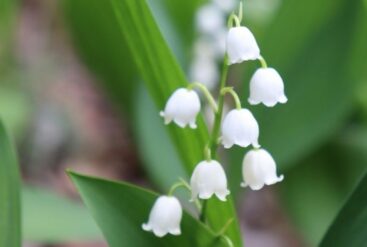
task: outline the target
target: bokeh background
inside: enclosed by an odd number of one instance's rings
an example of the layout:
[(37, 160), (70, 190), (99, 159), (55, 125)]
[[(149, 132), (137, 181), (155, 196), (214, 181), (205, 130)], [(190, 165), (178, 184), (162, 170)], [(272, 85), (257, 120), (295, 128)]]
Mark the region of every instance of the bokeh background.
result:
[[(16, 140), (23, 179), (22, 200), (24, 247), (98, 247), (107, 246), (94, 222), (65, 173), (66, 168), (93, 175), (128, 181), (165, 192), (178, 176), (185, 176), (180, 160), (153, 102), (135, 66), (129, 50), (122, 37), (110, 8), (97, 6), (98, 0), (0, 0), (0, 115)], [(286, 179), (280, 184), (255, 192), (239, 188), (241, 161), (245, 152), (238, 148), (222, 154), (236, 202), (246, 245), (252, 247), (297, 247), (316, 246), (345, 200), (365, 170), (367, 161), (367, 0), (244, 0), (244, 23), (255, 33), (263, 55), (271, 67), (275, 67), (284, 78), (288, 103), (271, 109), (262, 106), (250, 107), (260, 124), (260, 143), (272, 153)], [(238, 2), (224, 0), (200, 1), (148, 0), (149, 5), (167, 42), (190, 80), (199, 80), (207, 84), (215, 94), (223, 46), (226, 16)], [(248, 81), (258, 64), (250, 62), (230, 67), (230, 82), (241, 95), (243, 104), (247, 107)]]

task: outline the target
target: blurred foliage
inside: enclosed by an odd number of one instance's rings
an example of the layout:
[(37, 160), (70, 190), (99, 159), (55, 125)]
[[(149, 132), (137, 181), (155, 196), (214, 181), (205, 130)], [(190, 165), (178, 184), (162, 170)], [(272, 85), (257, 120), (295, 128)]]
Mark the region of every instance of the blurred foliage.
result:
[(0, 220), (0, 247), (21, 247), (21, 227), (20, 196), (20, 182), (19, 169), (15, 151), (9, 138), (2, 121), (0, 121)]
[(352, 247), (356, 247), (365, 246), (367, 239), (367, 227), (366, 223), (367, 219), (367, 199), (366, 195), (367, 191), (367, 175), (365, 174), (362, 179), (345, 204), (323, 239), (320, 245), (322, 247), (342, 247), (347, 246)]
[(26, 185), (27, 186), (23, 186), (22, 195), (22, 209), (23, 219), (24, 239), (29, 241), (52, 244), (53, 243), (77, 241), (93, 241), (102, 239), (101, 233), (86, 208), (79, 203), (74, 202), (70, 200), (57, 195), (51, 191)]

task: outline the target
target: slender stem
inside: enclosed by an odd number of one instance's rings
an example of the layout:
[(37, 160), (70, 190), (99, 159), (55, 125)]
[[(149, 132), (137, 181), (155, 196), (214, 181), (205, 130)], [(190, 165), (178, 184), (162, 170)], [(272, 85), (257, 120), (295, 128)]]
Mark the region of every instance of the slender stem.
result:
[(227, 236), (226, 235), (222, 235), (219, 237), (223, 238), (226, 242), (228, 246), (229, 247), (234, 247), (232, 240)]
[[(213, 128), (211, 135), (210, 142), (211, 153), (212, 157), (216, 157), (217, 156), (217, 152), (218, 140), (220, 132), (220, 126), (223, 112), (224, 100), (224, 96), (220, 94), (219, 93), (218, 102), (218, 110), (215, 116)], [(227, 78), (229, 65), (228, 64), (228, 57), (229, 56), (225, 55), (223, 63), (221, 79), (220, 84), (220, 91), (225, 87)]]
[(240, 26), (240, 20), (238, 16), (233, 13), (232, 13), (229, 18), (227, 24), (228, 28), (232, 28), (233, 26), (233, 22), (235, 22), (235, 26), (238, 27)]
[(207, 202), (205, 199), (202, 203), (201, 212), (199, 218), (200, 221), (204, 223), (207, 223), (204, 221), (206, 221), (205, 217), (207, 206)]
[(207, 99), (209, 104), (210, 104), (212, 108), (215, 113), (218, 111), (218, 108), (216, 103), (213, 97), (207, 88), (204, 84), (197, 82), (193, 82), (195, 83), (191, 83), (188, 85), (188, 89), (191, 90), (195, 87), (201, 90)]
[(242, 109), (241, 103), (239, 97), (232, 87), (226, 87), (221, 90), (221, 93), (223, 96), (227, 93), (231, 94), (231, 95), (233, 98), (235, 102), (236, 107), (238, 110)]
[(239, 12), (238, 16), (239, 22), (241, 22), (243, 18), (243, 5), (242, 1), (240, 1), (239, 8)]
[(268, 67), (265, 59), (261, 56), (260, 56), (259, 60), (261, 64), (262, 69), (263, 68), (267, 68)]
[(222, 228), (219, 232), (218, 235), (224, 235), (224, 234), (227, 230), (230, 225), (231, 225), (234, 220), (233, 218), (230, 218)]
[(204, 149), (204, 155), (206, 159), (206, 161), (210, 162), (211, 160), (211, 150), (209, 146), (209, 144), (207, 144)]
[(190, 191), (191, 191), (191, 187), (182, 179), (180, 179), (180, 181), (172, 185), (168, 193), (169, 196), (172, 196), (176, 189), (178, 189), (180, 187), (184, 187)]

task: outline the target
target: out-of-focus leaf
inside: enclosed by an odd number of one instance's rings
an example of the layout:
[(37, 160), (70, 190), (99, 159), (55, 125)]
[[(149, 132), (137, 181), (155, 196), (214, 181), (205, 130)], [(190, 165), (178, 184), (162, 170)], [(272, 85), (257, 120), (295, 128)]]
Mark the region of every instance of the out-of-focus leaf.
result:
[(157, 238), (152, 233), (143, 231), (141, 228), (142, 223), (146, 222), (151, 208), (158, 195), (141, 188), (125, 183), (121, 183), (89, 177), (73, 173), (69, 173), (74, 183), (78, 189), (85, 203), (92, 213), (97, 223), (100, 227), (110, 247), (128, 247), (155, 246), (159, 247), (164, 246), (180, 246), (184, 247), (191, 246), (206, 247), (223, 246), (227, 246), (222, 239), (216, 236), (204, 225), (184, 212), (181, 226), (182, 235), (178, 236), (167, 236), (163, 238)]
[(65, 198), (58, 196), (51, 192), (44, 189), (31, 187), (28, 185), (23, 188), (22, 195), (22, 203), (23, 225), (24, 239), (34, 242), (49, 243), (58, 243), (66, 241), (87, 241), (100, 240), (102, 239), (102, 235), (86, 208), (79, 204)]
[(282, 197), (288, 212), (292, 218), (292, 220), (300, 233), (311, 246), (315, 246), (320, 240), (335, 216), (345, 193), (340, 184), (336, 178), (337, 173), (335, 168), (336, 164), (327, 159), (326, 155), (318, 154), (316, 158), (306, 159), (302, 164), (295, 167), (285, 174), (285, 180), (281, 184)]
[(167, 190), (171, 187), (173, 183), (177, 182), (177, 178), (180, 177), (187, 179), (187, 171), (182, 167), (182, 163), (178, 156), (171, 139), (169, 137), (162, 124), (162, 118), (158, 115), (158, 111), (150, 97), (144, 88), (140, 87), (136, 96), (134, 115), (135, 125), (135, 135), (140, 147), (140, 155), (144, 162), (145, 169), (154, 184), (158, 185), (161, 189)]
[(1, 121), (0, 122), (0, 247), (21, 247), (21, 223), (20, 200), (20, 194), (19, 189), (20, 183), (20, 179), (17, 160), (15, 152), (11, 142)]
[(326, 146), (321, 150), (304, 161), (299, 165), (292, 168), (286, 175), (286, 179), (281, 185), (283, 198), (296, 226), (309, 243), (310, 242), (314, 247), (319, 242), (336, 215), (347, 195), (351, 193), (360, 177), (367, 168), (367, 141), (366, 143), (367, 132), (365, 128), (360, 126), (349, 126)]
[(367, 175), (364, 175), (362, 179), (341, 210), (333, 223), (330, 227), (323, 239), (320, 245), (322, 247), (342, 247), (346, 246), (351, 247), (358, 247), (365, 246), (367, 241), (367, 196), (366, 198), (367, 190)]
[(129, 110), (129, 103), (131, 100), (133, 88), (135, 87), (136, 75), (135, 67), (131, 61), (131, 55), (128, 49), (125, 41), (121, 36), (111, 5), (107, 2), (83, 0), (78, 1), (68, 0), (63, 1), (66, 18), (66, 20), (69, 25), (73, 40), (82, 58), (98, 77), (98, 78), (104, 82), (103, 85), (114, 101), (119, 107), (125, 110)]

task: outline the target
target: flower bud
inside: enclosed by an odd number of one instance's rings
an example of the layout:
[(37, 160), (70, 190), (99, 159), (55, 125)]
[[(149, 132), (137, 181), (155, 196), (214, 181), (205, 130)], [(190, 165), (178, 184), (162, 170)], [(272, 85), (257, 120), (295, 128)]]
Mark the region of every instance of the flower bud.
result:
[(176, 197), (170, 196), (160, 196), (155, 202), (151, 211), (149, 217), (148, 223), (142, 225), (143, 230), (147, 231), (151, 231), (158, 237), (162, 237), (169, 233), (173, 235), (181, 235), (180, 223), (182, 218), (182, 209), (181, 205), (179, 201)]
[(222, 130), (222, 142), (225, 148), (231, 148), (234, 144), (238, 145), (242, 147), (248, 147), (251, 143), (253, 147), (261, 147), (258, 143), (259, 132), (259, 128), (258, 124), (256, 120), (252, 114), (248, 109), (233, 109), (226, 115), (223, 121)]
[(194, 129), (197, 127), (195, 121), (196, 123), (196, 117), (200, 110), (201, 105), (200, 100), (198, 94), (194, 90), (190, 90), (185, 88), (179, 88), (172, 94), (168, 100), (164, 111), (161, 111), (160, 114), (165, 120), (165, 124), (169, 124), (172, 120), (179, 126), (183, 128), (187, 125)]
[(210, 161), (203, 161), (198, 164), (195, 168), (192, 175), (190, 183), (192, 192), (192, 200), (194, 200), (197, 196), (201, 199), (209, 199), (214, 194), (222, 201), (226, 201), (226, 196), (230, 193), (227, 187), (227, 179), (223, 168), (215, 159)]
[(254, 74), (251, 79), (250, 84), (250, 96), (248, 100), (250, 104), (255, 105), (261, 103), (269, 107), (272, 107), (278, 103), (287, 103), (287, 98), (284, 93), (284, 84), (282, 79), (276, 70), (272, 68), (259, 68)]
[(276, 164), (274, 160), (270, 154), (266, 150), (262, 149), (255, 149), (248, 152), (244, 157), (242, 170), (244, 182), (240, 185), (244, 187), (249, 186), (253, 190), (259, 190), (265, 185), (271, 185), (276, 183), (282, 181), (284, 177), (283, 175), (277, 176), (276, 171)]
[(227, 52), (229, 60), (228, 63), (229, 65), (249, 60), (255, 60), (260, 58), (260, 50), (254, 36), (253, 35), (250, 30), (246, 27), (240, 26), (242, 27), (232, 27), (229, 31), (227, 37)]

